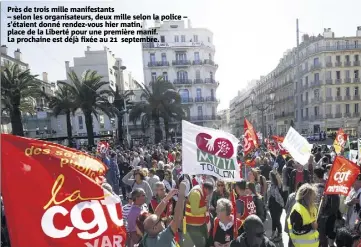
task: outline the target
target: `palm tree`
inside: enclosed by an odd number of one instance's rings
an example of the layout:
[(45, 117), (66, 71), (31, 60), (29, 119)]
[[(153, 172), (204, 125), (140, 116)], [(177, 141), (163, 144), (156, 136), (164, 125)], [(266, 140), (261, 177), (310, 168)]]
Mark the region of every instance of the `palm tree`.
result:
[(31, 75), (30, 70), (21, 70), (18, 64), (6, 64), (4, 68), (1, 71), (1, 100), (3, 107), (2, 111), (9, 113), (12, 129), (12, 133), (15, 135), (24, 136), (24, 133), (21, 115), (21, 110), (28, 111), (34, 110), (34, 104), (32, 103), (37, 96), (42, 96), (42, 92), (40, 86), (39, 80), (36, 79), (37, 75)]
[(74, 101), (74, 97), (71, 93), (71, 88), (67, 85), (62, 85), (61, 87), (60, 85), (54, 96), (49, 97), (49, 108), (52, 109), (54, 116), (57, 117), (61, 114), (65, 113), (66, 117), (67, 135), (68, 139), (69, 147), (73, 147), (72, 136), (71, 114), (72, 112), (74, 115), (74, 109), (76, 109), (75, 103)]
[(98, 75), (96, 71), (86, 70), (80, 79), (75, 72), (71, 71), (68, 75), (70, 82), (59, 82), (60, 84), (68, 86), (70, 91), (74, 98), (74, 104), (73, 111), (76, 111), (77, 109), (81, 109), (84, 115), (87, 132), (88, 140), (88, 148), (90, 149), (94, 146), (94, 142), (93, 123), (92, 114), (98, 117), (99, 112), (103, 112), (110, 117), (114, 115), (111, 110), (112, 108), (108, 102), (107, 97), (111, 92), (111, 90), (103, 89), (103, 86), (108, 85), (108, 82), (102, 81), (102, 76)]
[(118, 125), (118, 139), (121, 145), (123, 142), (123, 117), (126, 112), (126, 108), (127, 108), (127, 112), (131, 108), (133, 104), (130, 100), (130, 96), (134, 94), (133, 93), (132, 91), (121, 92), (118, 87), (117, 85), (114, 95), (113, 111), (117, 117)]
[(149, 87), (144, 85), (140, 87), (144, 90), (143, 91), (141, 97), (144, 101), (135, 104), (130, 112), (129, 119), (135, 124), (140, 118), (143, 131), (150, 126), (150, 122), (153, 122), (155, 130), (155, 143), (159, 143), (162, 139), (162, 132), (160, 126), (160, 120), (162, 117), (165, 121), (166, 127), (166, 136), (168, 136), (169, 129), (169, 123), (172, 118), (176, 118), (180, 119), (183, 115), (183, 110), (180, 103), (180, 97), (178, 93), (175, 89), (172, 83), (165, 81), (162, 77), (158, 77), (156, 81), (151, 83)]

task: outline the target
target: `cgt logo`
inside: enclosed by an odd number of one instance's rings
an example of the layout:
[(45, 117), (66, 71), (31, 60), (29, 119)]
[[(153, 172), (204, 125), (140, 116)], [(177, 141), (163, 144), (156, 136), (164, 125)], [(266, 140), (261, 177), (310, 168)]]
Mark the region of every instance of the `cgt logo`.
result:
[(339, 184), (344, 182), (348, 180), (351, 174), (351, 171), (349, 170), (347, 171), (339, 171), (334, 174), (333, 179), (339, 183)]

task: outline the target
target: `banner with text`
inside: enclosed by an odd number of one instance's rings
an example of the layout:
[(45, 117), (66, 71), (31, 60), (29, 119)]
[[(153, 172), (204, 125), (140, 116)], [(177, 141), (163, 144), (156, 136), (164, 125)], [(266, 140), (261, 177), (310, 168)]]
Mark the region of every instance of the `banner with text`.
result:
[(237, 152), (237, 148), (239, 140), (233, 135), (223, 131), (204, 127), (192, 124), (189, 122), (182, 120), (182, 163), (183, 173), (193, 175), (202, 174), (211, 175), (227, 181), (240, 181), (240, 169), (236, 158)]
[(2, 145), (1, 149), (2, 161), (1, 165), (2, 173), (2, 193), (9, 233), (12, 246), (63, 247), (68, 246), (85, 247), (125, 246), (125, 231), (123, 223), (120, 198), (102, 189), (100, 185), (107, 168), (98, 160), (78, 151), (57, 144), (5, 134), (1, 134)]
[(301, 135), (292, 127), (290, 127), (284, 140), (282, 144), (282, 145), (289, 153), (293, 158), (294, 160), (303, 165), (307, 164), (311, 154), (311, 146), (305, 138)]
[(345, 146), (347, 142), (347, 139), (348, 137), (346, 133), (345, 134), (342, 128), (340, 128), (337, 133), (334, 141), (333, 145), (337, 154), (340, 154), (342, 150)]
[(341, 156), (336, 156), (334, 161), (325, 187), (324, 194), (331, 194), (348, 195), (352, 185), (355, 181), (360, 172), (360, 168), (354, 163)]

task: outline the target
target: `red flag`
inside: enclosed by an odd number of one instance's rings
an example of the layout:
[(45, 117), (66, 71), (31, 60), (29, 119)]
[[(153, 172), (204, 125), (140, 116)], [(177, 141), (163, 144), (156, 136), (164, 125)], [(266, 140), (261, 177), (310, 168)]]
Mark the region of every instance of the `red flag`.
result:
[(258, 138), (256, 133), (251, 123), (245, 118), (244, 121), (244, 145), (243, 149), (244, 149), (245, 156), (255, 149), (257, 149), (259, 146)]
[(340, 128), (337, 133), (333, 145), (335, 149), (336, 153), (338, 153), (338, 154), (342, 151), (346, 144), (348, 138), (346, 132), (345, 134), (342, 128)]
[(238, 229), (236, 210), (236, 202), (234, 189), (232, 187), (230, 197), (232, 205), (233, 217), (234, 215), (233, 230), (234, 231), (233, 234), (234, 238), (232, 239), (236, 239), (238, 234)]
[(272, 138), (275, 142), (276, 146), (275, 144), (275, 150), (282, 155), (286, 155), (290, 153), (283, 147), (282, 142), (284, 141), (284, 137), (278, 136), (272, 136)]
[(105, 141), (99, 141), (97, 145), (97, 153), (101, 154), (106, 153), (108, 152), (109, 148), (109, 143)]
[(360, 168), (354, 163), (341, 156), (336, 156), (334, 161), (325, 187), (324, 194), (331, 194), (348, 195), (349, 192), (352, 185), (355, 181), (357, 177), (360, 173)]
[(120, 198), (113, 195), (106, 191), (97, 183), (106, 172), (106, 167), (98, 160), (81, 152), (52, 143), (5, 134), (1, 134), (2, 144), (1, 150), (2, 158), (1, 168), (2, 172), (2, 193), (11, 243), (12, 246), (62, 247), (67, 246), (75, 247), (86, 246), (124, 246), (126, 236), (123, 224)]

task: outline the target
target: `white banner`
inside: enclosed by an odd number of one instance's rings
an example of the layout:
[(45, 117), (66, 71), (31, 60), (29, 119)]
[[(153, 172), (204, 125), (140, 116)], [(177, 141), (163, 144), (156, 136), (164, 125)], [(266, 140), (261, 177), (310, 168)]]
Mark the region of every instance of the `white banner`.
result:
[(240, 181), (240, 169), (237, 160), (237, 148), (239, 140), (233, 135), (223, 131), (204, 127), (192, 124), (189, 122), (182, 120), (182, 168), (184, 174), (196, 175), (200, 174), (211, 175), (216, 177), (225, 181)]
[(358, 160), (360, 166), (361, 164), (361, 138), (359, 138), (358, 141)]
[(311, 154), (311, 147), (313, 146), (308, 143), (307, 139), (302, 136), (292, 127), (290, 127), (284, 140), (282, 144), (284, 148), (286, 148), (295, 161), (303, 165), (307, 164), (308, 161)]

